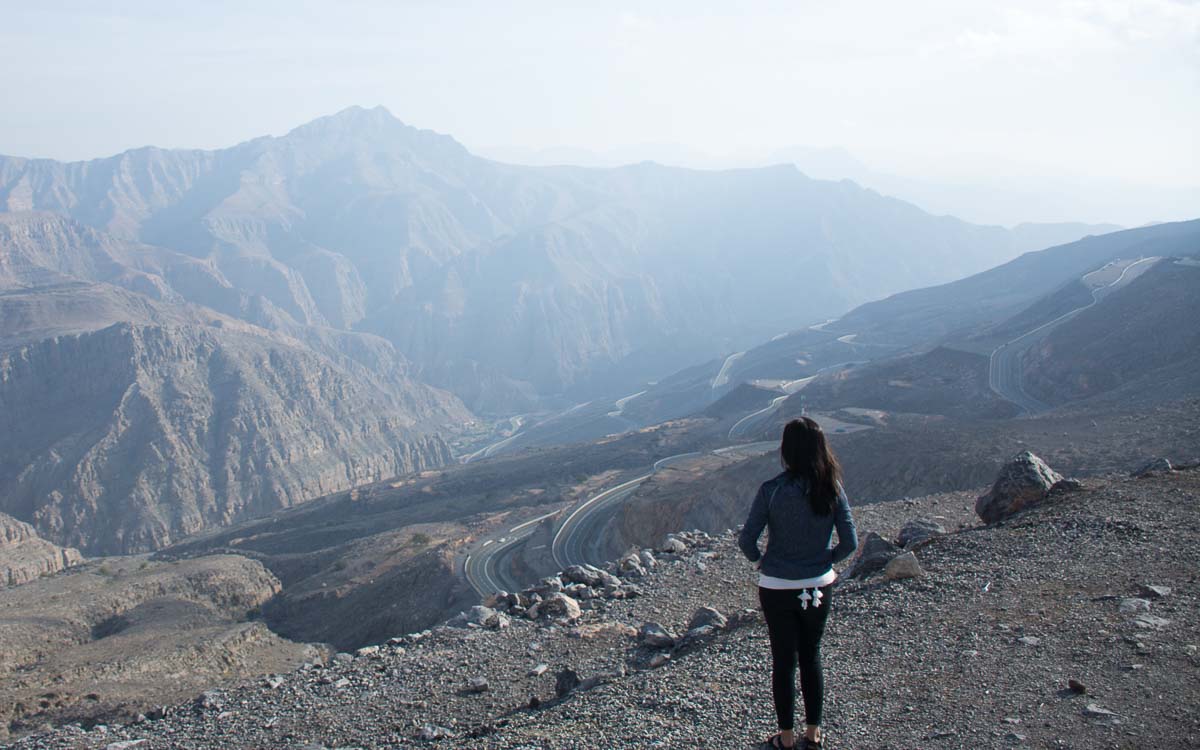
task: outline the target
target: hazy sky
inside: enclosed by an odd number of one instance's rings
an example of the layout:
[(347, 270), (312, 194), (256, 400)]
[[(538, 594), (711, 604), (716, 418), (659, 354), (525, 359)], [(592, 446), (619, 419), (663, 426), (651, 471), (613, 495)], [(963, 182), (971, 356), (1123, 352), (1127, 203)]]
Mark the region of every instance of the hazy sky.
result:
[(728, 3), (494, 2), (84, 2), (0, 0), (0, 153), (81, 160), (137, 146), (216, 147), (289, 128), (352, 104), (383, 104), (405, 122), (451, 134), (470, 147), (582, 147), (600, 151), (637, 144), (670, 143), (714, 154), (764, 153), (792, 145), (841, 146), (876, 168), (923, 177), (1033, 177), (1108, 178), (1161, 187), (1193, 187), (1200, 178), (1200, 2), (1180, 0), (1022, 1), (914, 0)]

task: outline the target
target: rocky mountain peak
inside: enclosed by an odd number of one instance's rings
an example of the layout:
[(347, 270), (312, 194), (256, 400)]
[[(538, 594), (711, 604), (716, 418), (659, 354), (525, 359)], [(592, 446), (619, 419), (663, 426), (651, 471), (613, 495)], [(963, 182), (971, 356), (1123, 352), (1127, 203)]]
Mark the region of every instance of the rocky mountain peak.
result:
[(397, 146), (402, 145), (415, 151), (452, 153), (459, 155), (468, 155), (467, 150), (452, 137), (430, 130), (416, 128), (401, 121), (382, 105), (369, 108), (355, 105), (333, 114), (321, 117), (292, 129), (283, 137), (284, 141), (306, 143), (319, 140), (353, 139), (368, 142), (372, 147)]

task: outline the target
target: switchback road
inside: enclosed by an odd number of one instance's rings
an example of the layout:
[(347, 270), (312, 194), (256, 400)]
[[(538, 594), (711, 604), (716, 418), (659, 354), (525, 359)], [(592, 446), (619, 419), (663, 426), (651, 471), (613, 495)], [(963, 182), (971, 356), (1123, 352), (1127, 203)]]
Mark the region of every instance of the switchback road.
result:
[(1159, 257), (1149, 257), (1125, 262), (1116, 280), (1105, 284), (1102, 279), (1115, 271), (1114, 265), (1123, 261), (1115, 261), (1082, 277), (1081, 281), (1091, 287), (1091, 301), (1033, 329), (999, 346), (992, 351), (989, 360), (989, 386), (998, 395), (1016, 405), (1024, 412), (1032, 414), (1047, 410), (1051, 407), (1030, 394), (1023, 388), (1023, 359), (1026, 352), (1034, 345), (1042, 340), (1061, 324), (1095, 305), (1111, 292), (1130, 281), (1156, 261)]

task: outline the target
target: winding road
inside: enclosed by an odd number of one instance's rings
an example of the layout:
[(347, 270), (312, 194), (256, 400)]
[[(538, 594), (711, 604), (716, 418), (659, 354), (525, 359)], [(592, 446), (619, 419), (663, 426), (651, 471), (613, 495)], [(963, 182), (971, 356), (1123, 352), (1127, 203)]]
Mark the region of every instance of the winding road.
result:
[(508, 560), (516, 550), (518, 545), (524, 542), (536, 529), (539, 522), (557, 514), (557, 510), (528, 520), (510, 528), (503, 536), (486, 538), (480, 541), (479, 546), (467, 554), (462, 564), (462, 573), (469, 583), (482, 598), (498, 591), (515, 591), (521, 588), (521, 582), (513, 578)]
[[(1035, 414), (1052, 408), (1028, 393), (1022, 385), (1024, 354), (1034, 345), (1042, 340), (1061, 324), (1095, 305), (1111, 292), (1135, 278), (1140, 271), (1130, 275), (1130, 270), (1143, 265), (1141, 272), (1150, 267), (1143, 264), (1159, 261), (1159, 257), (1144, 257), (1127, 263), (1122, 269), (1118, 277), (1110, 283), (1102, 283), (1091, 287), (1091, 301), (1002, 344), (992, 351), (989, 360), (989, 387), (1001, 397), (1016, 405), (1025, 413)], [(1102, 268), (1084, 275), (1080, 280), (1089, 287), (1089, 278), (1109, 272), (1115, 262), (1111, 262)]]

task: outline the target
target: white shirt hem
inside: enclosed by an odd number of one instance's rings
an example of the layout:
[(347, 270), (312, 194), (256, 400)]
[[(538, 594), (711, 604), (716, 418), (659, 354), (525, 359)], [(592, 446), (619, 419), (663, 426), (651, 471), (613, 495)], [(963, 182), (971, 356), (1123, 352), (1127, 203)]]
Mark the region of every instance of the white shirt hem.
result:
[(819, 588), (833, 583), (837, 578), (836, 572), (832, 568), (823, 575), (804, 579), (789, 579), (779, 578), (760, 573), (758, 585), (763, 588), (781, 590), (789, 590)]

